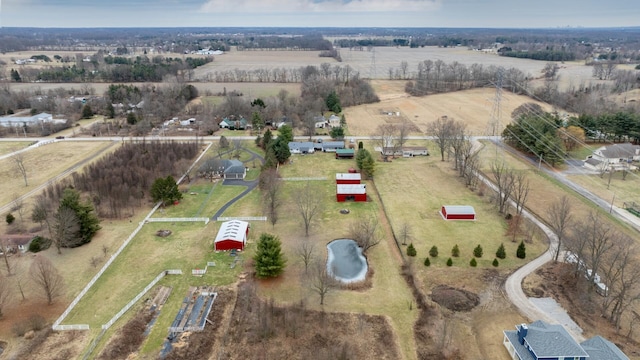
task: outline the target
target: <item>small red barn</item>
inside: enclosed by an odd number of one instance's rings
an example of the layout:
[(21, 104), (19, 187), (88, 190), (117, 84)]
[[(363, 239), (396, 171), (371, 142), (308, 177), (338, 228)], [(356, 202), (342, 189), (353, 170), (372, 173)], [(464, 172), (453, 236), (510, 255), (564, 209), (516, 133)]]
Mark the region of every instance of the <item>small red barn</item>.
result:
[(472, 206), (462, 205), (446, 205), (441, 207), (441, 214), (444, 219), (449, 220), (475, 220), (476, 218), (475, 210)]
[(367, 202), (366, 188), (366, 184), (337, 184), (337, 201), (340, 202), (351, 200), (358, 202)]
[(336, 176), (336, 184), (360, 184), (361, 180), (361, 174), (359, 173), (337, 173)]
[(222, 223), (214, 242), (215, 251), (233, 250), (231, 249), (239, 250), (243, 250), (246, 243), (249, 230), (249, 223), (244, 221), (236, 220), (230, 220)]

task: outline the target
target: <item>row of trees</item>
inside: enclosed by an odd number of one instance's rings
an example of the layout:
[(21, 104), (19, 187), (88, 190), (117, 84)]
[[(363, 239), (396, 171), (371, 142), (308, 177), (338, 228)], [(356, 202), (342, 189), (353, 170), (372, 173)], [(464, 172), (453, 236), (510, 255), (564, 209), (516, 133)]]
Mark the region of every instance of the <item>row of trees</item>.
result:
[[(434, 61), (428, 60), (417, 63), (417, 72), (411, 74), (408, 70), (408, 65), (406, 61), (401, 62), (400, 79), (410, 79), (405, 86), (405, 92), (415, 96), (421, 96), (433, 93), (456, 91), (473, 88), (491, 86), (499, 81), (499, 76), (503, 77), (502, 88), (519, 94), (525, 91), (517, 84), (524, 84), (528, 79), (528, 75), (515, 68), (506, 69), (492, 65), (488, 66), (476, 63), (469, 66), (455, 61), (449, 64), (439, 59)], [(390, 75), (394, 74), (393, 69), (390, 69)]]

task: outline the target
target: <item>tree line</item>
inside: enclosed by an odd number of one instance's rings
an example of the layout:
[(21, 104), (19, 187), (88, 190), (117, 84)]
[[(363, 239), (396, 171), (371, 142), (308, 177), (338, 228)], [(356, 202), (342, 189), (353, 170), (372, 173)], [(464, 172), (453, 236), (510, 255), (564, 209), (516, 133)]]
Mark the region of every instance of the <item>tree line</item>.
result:
[(415, 96), (421, 96), (433, 93), (456, 91), (480, 87), (493, 86), (501, 76), (503, 89), (517, 93), (522, 93), (523, 89), (516, 84), (525, 83), (528, 79), (528, 75), (515, 68), (506, 69), (492, 65), (474, 64), (467, 66), (456, 61), (448, 64), (439, 59), (434, 61), (426, 60), (418, 63), (417, 72), (411, 74), (408, 70), (408, 63), (404, 60), (400, 65), (400, 69), (389, 68), (390, 78), (399, 79), (409, 79), (405, 86), (405, 92)]
[(132, 214), (136, 208), (142, 205), (144, 200), (149, 198), (152, 184), (156, 178), (165, 177), (169, 175), (178, 176), (187, 169), (191, 160), (196, 156), (198, 149), (195, 143), (165, 142), (126, 142), (112, 154), (91, 164), (81, 173), (73, 173), (73, 185), (79, 190), (89, 194), (100, 216), (119, 218)]

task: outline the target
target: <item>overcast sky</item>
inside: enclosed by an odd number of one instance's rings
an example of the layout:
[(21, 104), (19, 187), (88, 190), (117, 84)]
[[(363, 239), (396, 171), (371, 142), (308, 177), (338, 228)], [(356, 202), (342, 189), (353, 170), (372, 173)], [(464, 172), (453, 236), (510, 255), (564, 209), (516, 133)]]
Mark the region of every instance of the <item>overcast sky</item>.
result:
[(502, 28), (507, 27), (528, 28), (551, 27), (611, 27), (640, 26), (640, 0), (634, 0), (127, 0), (0, 0), (0, 25), (10, 27), (345, 27), (483, 27)]

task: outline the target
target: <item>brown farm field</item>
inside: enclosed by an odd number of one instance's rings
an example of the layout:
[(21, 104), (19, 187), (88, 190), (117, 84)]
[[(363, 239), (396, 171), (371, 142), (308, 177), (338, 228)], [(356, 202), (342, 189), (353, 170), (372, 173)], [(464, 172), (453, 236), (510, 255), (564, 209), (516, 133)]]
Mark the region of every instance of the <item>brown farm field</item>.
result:
[[(380, 103), (361, 105), (344, 109), (349, 134), (360, 135), (375, 135), (379, 125), (390, 123), (397, 123), (406, 120), (413, 124), (419, 131), (411, 135), (422, 135), (426, 133), (428, 124), (444, 115), (466, 123), (468, 132), (472, 135), (491, 135), (489, 125), (491, 119), (495, 89), (487, 88), (418, 97), (409, 96), (404, 91), (404, 81), (375, 80), (371, 83), (381, 99)], [(502, 110), (501, 123), (503, 127), (510, 121), (512, 111), (522, 104), (531, 102), (540, 104), (545, 110), (552, 111), (550, 106), (520, 95), (510, 94), (504, 96), (501, 105)]]

